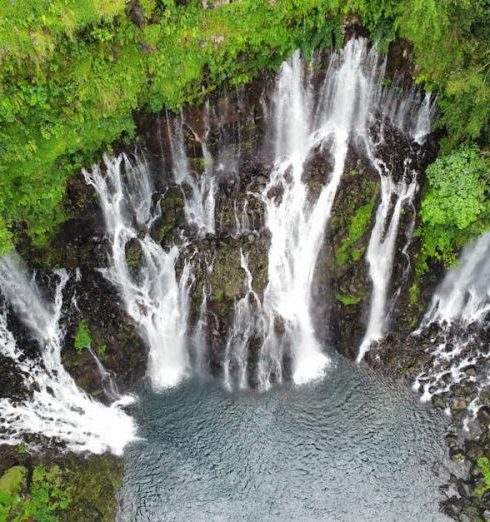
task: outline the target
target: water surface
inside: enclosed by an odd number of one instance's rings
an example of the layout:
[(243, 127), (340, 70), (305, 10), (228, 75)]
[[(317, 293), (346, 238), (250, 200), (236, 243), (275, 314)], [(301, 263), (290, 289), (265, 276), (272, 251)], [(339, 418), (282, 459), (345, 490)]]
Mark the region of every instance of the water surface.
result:
[(434, 472), (446, 459), (443, 438), (445, 423), (440, 414), (418, 402), (415, 396), (369, 375), (339, 359), (335, 359), (323, 381), (301, 386), (281, 386), (261, 394), (250, 391), (228, 393), (216, 382), (189, 381), (164, 393), (155, 394), (144, 385), (140, 391), (140, 401), (135, 411), (143, 440), (133, 444), (127, 449), (125, 482), (121, 491), (119, 520), (124, 521), (202, 521), (206, 520), (273, 521), (435, 521), (449, 520), (438, 512), (438, 486), (442, 480)]

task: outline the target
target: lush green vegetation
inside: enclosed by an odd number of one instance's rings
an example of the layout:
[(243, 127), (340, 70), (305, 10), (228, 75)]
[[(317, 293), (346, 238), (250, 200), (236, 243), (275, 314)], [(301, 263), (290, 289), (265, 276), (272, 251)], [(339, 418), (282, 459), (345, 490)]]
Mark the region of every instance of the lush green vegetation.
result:
[(138, 110), (157, 111), (165, 107), (176, 110), (186, 103), (200, 100), (224, 81), (236, 84), (248, 81), (265, 68), (274, 68), (298, 46), (307, 52), (316, 47), (341, 44), (340, 27), (345, 18), (357, 14), (383, 49), (396, 35), (406, 38), (414, 48), (417, 79), (438, 92), (441, 115), (438, 125), (445, 130), (443, 145), (446, 154), (461, 143), (476, 141), (483, 149), (487, 146), (490, 109), (489, 69), (490, 11), (483, 0), (242, 0), (214, 9), (203, 9), (199, 1), (149, 0), (0, 0), (0, 191), (0, 253), (5, 252), (25, 233), (37, 244), (43, 243), (62, 218), (61, 204), (68, 175), (97, 158), (101, 151), (117, 141), (130, 139), (134, 133), (134, 112)]
[(81, 320), (78, 325), (75, 333), (74, 344), (75, 350), (79, 353), (85, 349), (91, 347), (92, 342), (88, 326), (84, 320)]
[(460, 148), (449, 154), (442, 156), (429, 166), (426, 172), (427, 178), (427, 187), (420, 214), (423, 225), (418, 232), (423, 238), (423, 249), (421, 258), (424, 262), (429, 257), (442, 260), (448, 265), (454, 263), (457, 250), (471, 238), (490, 228), (490, 169), (487, 163), (475, 146)]
[(123, 472), (122, 460), (110, 455), (83, 457), (67, 453), (55, 462), (47, 454), (41, 457), (28, 453), (25, 446), (19, 446), (20, 450), (18, 458), (19, 464), (0, 470), (0, 522), (55, 522), (59, 521), (82, 522), (95, 520), (106, 521), (114, 520), (116, 505), (116, 492), (121, 484)]
[(40, 466), (33, 469), (29, 487), (27, 479), (28, 471), (24, 466), (15, 466), (7, 470), (0, 479), (0, 522), (21, 522), (31, 520), (39, 522), (55, 522), (59, 520), (58, 514), (70, 504), (71, 499), (63, 486), (63, 480), (60, 468), (55, 465), (48, 468)]
[(181, 7), (172, 0), (143, 0), (136, 2), (97, 0), (39, 0), (0, 0), (1, 17), (0, 22), (0, 156), (0, 251), (8, 250), (10, 233), (26, 228), (35, 242), (42, 243), (62, 216), (60, 206), (67, 176), (83, 165), (93, 161), (102, 148), (106, 148), (117, 139), (132, 137), (134, 132), (133, 110), (159, 111), (163, 108), (177, 109), (185, 103), (201, 99), (225, 79), (233, 83), (244, 83), (265, 67), (274, 67), (297, 47), (308, 48), (332, 41), (331, 32), (341, 26), (336, 19), (325, 18), (319, 2), (290, 1), (273, 3), (252, 1), (239, 2), (219, 9), (205, 10), (195, 1)]
[(361, 298), (359, 297), (354, 296), (350, 295), (337, 294), (336, 293), (335, 298), (345, 306), (350, 306), (358, 304), (361, 300)]
[(486, 457), (481, 456), (477, 460), (477, 465), (481, 472), (482, 472), (484, 481), (484, 485), (475, 491), (477, 495), (483, 495), (486, 491), (490, 490), (490, 460)]

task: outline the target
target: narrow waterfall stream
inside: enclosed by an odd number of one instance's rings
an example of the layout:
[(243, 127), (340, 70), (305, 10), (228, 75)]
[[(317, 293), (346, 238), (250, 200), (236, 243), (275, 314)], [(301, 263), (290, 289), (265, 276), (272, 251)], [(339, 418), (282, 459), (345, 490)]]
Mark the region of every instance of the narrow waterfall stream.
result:
[[(414, 389), (422, 393), (422, 401), (429, 401), (434, 395), (443, 398), (455, 387), (466, 387), (469, 404), (464, 403), (459, 406), (459, 414), (464, 415), (463, 426), (467, 429), (480, 408), (485, 405), (485, 395), (490, 391), (490, 353), (485, 333), (489, 328), (488, 315), (490, 311), (490, 233), (485, 233), (463, 250), (457, 267), (448, 273), (434, 293), (431, 304), (416, 335), (428, 332), (431, 338), (431, 346), (427, 350), (432, 356), (431, 362), (417, 377), (413, 385)], [(450, 413), (449, 404), (445, 412)]]
[[(191, 275), (187, 264), (179, 280), (176, 275), (175, 264), (179, 255), (179, 249), (176, 245), (166, 252), (148, 233), (152, 224), (160, 215), (160, 206), (152, 200), (153, 190), (148, 167), (140, 157), (134, 166), (125, 155), (111, 160), (106, 158), (106, 177), (97, 166), (90, 172), (85, 172), (86, 181), (93, 185), (99, 195), (107, 229), (112, 246), (112, 264), (105, 274), (119, 289), (128, 313), (140, 328), (141, 334), (149, 347), (148, 372), (156, 389), (178, 384), (189, 371), (189, 361), (186, 341), (188, 306), (188, 293)], [(126, 258), (126, 248), (130, 241), (136, 241), (140, 245), (143, 257), (141, 268), (133, 275)], [(145, 235), (140, 239), (141, 231)]]
[(2, 442), (9, 444), (21, 443), (25, 441), (36, 444), (36, 438), (40, 436), (51, 439), (51, 443), (59, 443), (76, 452), (87, 451), (98, 454), (109, 451), (120, 455), (128, 443), (136, 438), (136, 427), (134, 421), (121, 408), (133, 401), (131, 397), (121, 397), (109, 407), (93, 400), (78, 388), (72, 378), (63, 367), (60, 357), (63, 339), (63, 333), (60, 323), (63, 300), (63, 290), (68, 280), (68, 273), (58, 272), (54, 301), (49, 303), (42, 297), (40, 289), (15, 255), (9, 255), (0, 260), (0, 287), (7, 301), (25, 326), (37, 345), (39, 354), (28, 356), (21, 350), (9, 328), (7, 307), (3, 307), (0, 314), (0, 354), (13, 362), (17, 371), (22, 377), (28, 396), (16, 402), (0, 397), (0, 425)]
[(174, 178), (176, 183), (180, 185), (187, 184), (191, 190), (190, 197), (186, 198), (185, 205), (185, 214), (188, 223), (196, 226), (200, 235), (211, 234), (215, 234), (215, 180), (212, 174), (212, 167), (213, 161), (205, 142), (202, 142), (202, 147), (205, 164), (204, 174), (196, 179), (196, 175), (192, 173), (186, 153), (184, 144), (183, 131), (184, 123), (181, 115), (173, 127), (168, 129), (172, 156)]

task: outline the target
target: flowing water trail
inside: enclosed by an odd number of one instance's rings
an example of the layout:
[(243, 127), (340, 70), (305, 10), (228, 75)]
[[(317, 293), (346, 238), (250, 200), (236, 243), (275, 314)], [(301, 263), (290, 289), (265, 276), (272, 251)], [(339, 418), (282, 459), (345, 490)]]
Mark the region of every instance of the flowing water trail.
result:
[[(380, 175), (381, 191), (381, 200), (376, 213), (375, 224), (372, 231), (367, 250), (366, 259), (372, 286), (368, 322), (366, 331), (358, 351), (357, 362), (361, 362), (371, 345), (383, 337), (388, 327), (389, 315), (402, 287), (394, 289), (391, 308), (388, 304), (390, 289), (394, 267), (396, 243), (398, 237), (402, 212), (408, 208), (414, 209), (413, 201), (418, 190), (417, 176), (418, 172), (412, 166), (420, 152), (420, 147), (430, 132), (436, 109), (435, 101), (429, 92), (423, 96), (415, 87), (406, 94), (395, 88), (385, 87), (379, 94), (378, 103), (382, 125), (376, 142), (368, 132), (363, 137), (363, 147), (370, 162)], [(390, 125), (402, 132), (406, 140), (410, 142), (408, 155), (404, 160), (402, 179), (396, 180), (384, 161), (378, 157), (377, 148), (385, 143), (384, 134), (388, 130)], [(414, 227), (413, 218), (406, 231), (406, 241), (402, 254), (409, 260), (407, 253)]]
[(213, 174), (213, 159), (205, 141), (206, 137), (202, 140), (195, 134), (196, 140), (201, 143), (204, 162), (204, 172), (200, 175), (192, 171), (185, 149), (184, 138), (184, 118), (181, 113), (180, 118), (176, 118), (173, 125), (167, 119), (170, 147), (172, 156), (174, 180), (178, 185), (190, 187), (190, 195), (186, 197), (184, 209), (187, 223), (196, 227), (200, 236), (216, 233), (215, 214), (215, 202), (216, 184)]
[(207, 362), (206, 357), (207, 353), (206, 349), (207, 345), (207, 340), (206, 340), (208, 328), (208, 298), (209, 298), (207, 289), (203, 286), (202, 293), (202, 298), (199, 312), (199, 316), (192, 335), (193, 357), (194, 357), (193, 366), (197, 374), (202, 375), (206, 374), (206, 368)]
[(132, 419), (120, 408), (134, 400), (128, 396), (120, 398), (109, 407), (93, 400), (77, 387), (73, 379), (65, 370), (61, 361), (61, 352), (64, 334), (60, 324), (64, 288), (68, 280), (68, 275), (64, 270), (57, 273), (57, 283), (53, 303), (45, 300), (33, 277), (29, 275), (17, 255), (9, 254), (0, 260), (0, 289), (5, 298), (39, 346), (39, 357), (33, 358), (23, 353), (9, 329), (7, 308), (3, 308), (0, 314), (0, 353), (12, 360), (22, 378), (28, 396), (22, 400), (0, 399), (0, 443), (18, 444), (31, 437), (42, 436), (67, 445), (68, 449), (78, 452), (87, 451), (98, 454), (108, 451), (120, 455), (127, 444), (136, 438), (136, 427)]
[(428, 401), (437, 395), (444, 396), (454, 393), (458, 386), (464, 388), (471, 402), (458, 404), (456, 409), (467, 411), (463, 424), (466, 429), (469, 423), (482, 405), (481, 398), (490, 388), (490, 351), (487, 340), (487, 333), (490, 326), (488, 316), (490, 308), (490, 233), (485, 233), (466, 247), (460, 256), (459, 265), (448, 273), (434, 293), (431, 304), (418, 331), (414, 335), (430, 332), (432, 344), (428, 349), (432, 357), (430, 362), (417, 377), (414, 383), (414, 389), (422, 393), (422, 401)]
[[(94, 187), (99, 197), (111, 246), (111, 266), (103, 273), (119, 290), (127, 311), (138, 327), (143, 338), (149, 349), (148, 373), (155, 388), (160, 389), (178, 384), (190, 371), (187, 341), (189, 305), (189, 291), (192, 280), (190, 265), (185, 263), (178, 279), (175, 266), (180, 254), (177, 244), (166, 250), (151, 237), (149, 231), (161, 214), (159, 203), (153, 199), (154, 191), (148, 166), (139, 156), (132, 164), (125, 154), (113, 159), (105, 158), (105, 176), (99, 166), (94, 166), (90, 172), (84, 171), (86, 181)], [(139, 268), (131, 268), (126, 257), (126, 248), (132, 243), (137, 243), (141, 251), (141, 261)]]
[[(306, 65), (298, 53), (281, 67), (272, 101), (269, 119), (274, 128), (275, 159), (269, 182), (261, 194), (265, 207), (265, 223), (272, 236), (268, 256), (268, 283), (264, 292), (263, 305), (255, 312), (261, 315), (254, 328), (240, 327), (243, 311), (239, 302), (235, 310), (235, 322), (228, 344), (233, 344), (240, 330), (240, 344), (247, 337), (262, 338), (257, 379), (260, 388), (267, 389), (273, 382), (282, 382), (286, 358), (291, 360), (293, 380), (299, 384), (322, 376), (329, 362), (315, 333), (311, 298), (314, 270), (346, 163), (349, 146), (363, 150), (381, 176), (382, 197), (368, 255), (373, 288), (373, 306), (362, 354), (373, 339), (381, 336), (385, 325), (386, 303), (401, 212), (406, 202), (411, 202), (418, 186), (413, 176), (396, 182), (390, 178), (386, 168), (376, 156), (375, 137), (382, 142), (383, 124), (380, 132), (371, 131), (374, 124), (387, 118), (399, 131), (412, 133), (415, 142), (427, 134), (426, 124), (434, 107), (430, 97), (423, 98), (414, 90), (402, 96), (395, 90), (382, 87), (386, 64), (373, 48), (369, 48), (367, 39), (349, 40), (343, 51), (332, 56), (320, 87), (316, 87)], [(320, 150), (331, 157), (331, 166), (325, 173), (326, 180), (319, 194), (313, 197), (307, 184), (307, 160)], [(235, 209), (236, 233), (242, 228)], [(225, 382), (229, 382), (228, 367), (225, 373)], [(425, 108), (414, 113), (414, 106)]]
[(245, 282), (246, 292), (244, 296), (235, 304), (233, 325), (226, 344), (223, 365), (223, 378), (226, 389), (231, 390), (233, 386), (232, 366), (235, 369), (236, 379), (239, 389), (244, 389), (248, 387), (248, 351), (252, 337), (258, 328), (257, 322), (260, 318), (262, 305), (259, 297), (253, 289), (253, 277), (249, 269), (247, 256), (240, 250), (241, 267), (245, 273)]
[(368, 325), (358, 353), (357, 362), (361, 361), (373, 342), (380, 340), (386, 332), (388, 313), (387, 307), (388, 291), (390, 286), (394, 262), (396, 241), (399, 230), (401, 214), (405, 204), (412, 201), (418, 187), (415, 176), (411, 182), (402, 181), (398, 183), (388, 176), (384, 174), (381, 178), (381, 202), (377, 210), (375, 223), (368, 246), (366, 258), (369, 268), (369, 274), (372, 284), (372, 290)]
[(103, 391), (106, 396), (109, 400), (114, 401), (119, 400), (121, 396), (120, 395), (117, 385), (113, 378), (111, 374), (103, 365), (99, 358), (91, 347), (88, 347), (89, 351), (96, 365), (102, 386)]

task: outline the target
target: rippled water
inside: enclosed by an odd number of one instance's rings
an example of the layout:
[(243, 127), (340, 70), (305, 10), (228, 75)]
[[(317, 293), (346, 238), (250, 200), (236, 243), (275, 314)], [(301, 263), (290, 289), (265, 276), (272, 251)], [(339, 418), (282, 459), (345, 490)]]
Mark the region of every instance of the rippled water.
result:
[(206, 520), (275, 521), (431, 521), (448, 520), (438, 510), (438, 486), (441, 481), (433, 469), (443, 468), (446, 457), (443, 442), (445, 422), (436, 411), (428, 409), (413, 396), (337, 359), (323, 381), (299, 387), (281, 386), (264, 393), (244, 392), (228, 393), (216, 383), (194, 380), (161, 394), (155, 394), (145, 387), (140, 392), (140, 401), (135, 411), (143, 440), (130, 446), (126, 455), (126, 477), (120, 496), (119, 521), (202, 521)]

